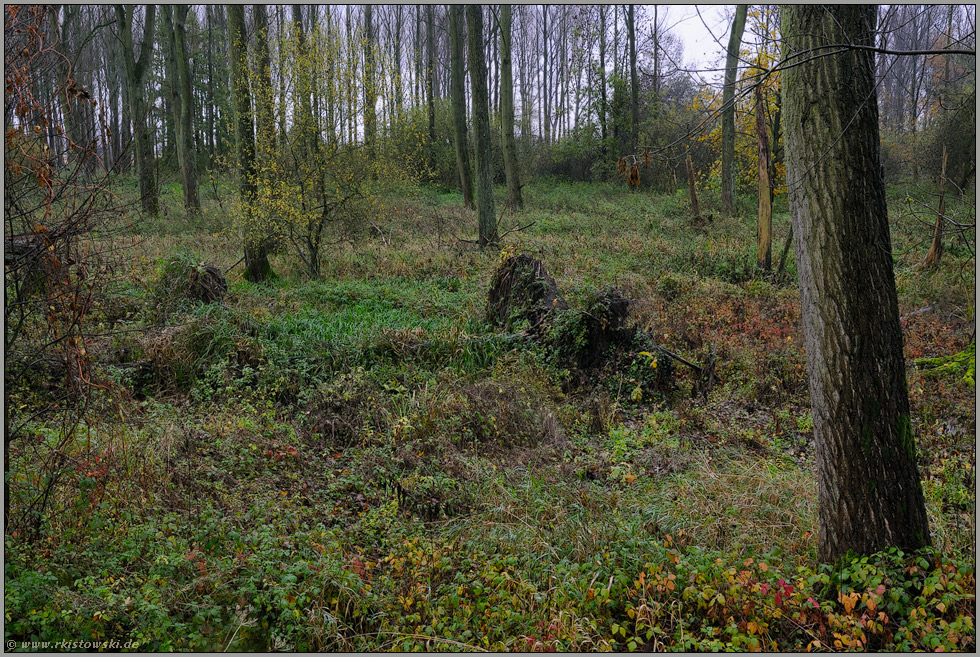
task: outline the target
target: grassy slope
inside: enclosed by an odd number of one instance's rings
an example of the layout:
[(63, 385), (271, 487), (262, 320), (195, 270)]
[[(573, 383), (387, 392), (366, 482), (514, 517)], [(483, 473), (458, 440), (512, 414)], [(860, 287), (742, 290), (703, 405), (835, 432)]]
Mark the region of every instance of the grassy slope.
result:
[[(375, 222), (388, 232), (360, 230), (328, 253), (323, 280), (307, 283), (285, 252), (273, 260), (283, 278), (266, 286), (250, 286), (234, 273), (225, 305), (168, 307), (153, 295), (157, 265), (183, 249), (228, 268), (238, 257), (237, 241), (216, 201), (193, 223), (178, 216), (176, 193), (164, 199), (170, 216), (144, 227), (130, 328), (152, 328), (101, 340), (95, 355), (114, 384), (94, 400), (92, 419), (71, 449), (78, 467), (62, 476), (39, 547), (7, 539), (6, 637), (133, 639), (148, 649), (531, 649), (719, 648), (803, 649), (809, 645), (960, 649), (973, 645), (975, 391), (952, 378), (928, 378), (910, 367), (910, 386), (936, 551), (923, 560), (892, 554), (832, 572), (815, 567), (815, 480), (795, 273), (767, 279), (754, 272), (752, 213), (699, 226), (689, 223), (682, 196), (652, 198), (616, 187), (538, 181), (526, 187), (527, 210), (502, 226), (536, 222), (505, 241), (540, 258), (575, 306), (596, 289), (613, 284), (634, 301), (630, 316), (671, 350), (699, 360), (716, 353), (722, 383), (705, 399), (690, 397), (691, 378), (680, 368), (674, 393), (636, 400), (630, 396), (643, 367), (603, 374), (577, 388), (538, 351), (493, 334), (482, 319), (486, 288), (499, 254), (477, 252), (456, 238), (470, 238), (476, 221), (455, 196), (407, 189), (384, 197)], [(905, 320), (908, 357), (947, 355), (966, 347), (975, 296), (966, 253), (954, 246), (938, 273), (914, 272), (923, 232), (895, 202), (894, 235), (902, 312), (935, 306)], [(36, 452), (15, 455), (14, 472), (30, 472)], [(15, 505), (33, 484), (23, 476), (13, 482)], [(789, 228), (786, 212), (776, 216), (777, 249)], [(133, 366), (140, 359), (153, 363), (149, 380)]]

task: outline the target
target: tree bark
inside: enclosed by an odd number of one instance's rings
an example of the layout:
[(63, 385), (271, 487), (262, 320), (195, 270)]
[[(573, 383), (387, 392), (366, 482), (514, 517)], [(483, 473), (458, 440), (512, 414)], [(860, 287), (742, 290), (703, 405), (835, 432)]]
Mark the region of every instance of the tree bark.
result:
[(686, 155), (686, 166), (690, 201), (692, 214), (692, 218), (696, 219), (700, 218), (700, 210), (696, 190), (696, 185), (695, 174), (691, 156), (689, 152)]
[[(347, 126), (348, 144), (355, 144), (357, 131), (355, 107), (356, 92), (354, 88), (354, 82), (356, 78), (357, 68), (357, 57), (348, 58), (350, 70), (346, 76)], [(354, 48), (352, 5), (346, 5), (345, 12), (345, 23), (348, 48)], [(297, 10), (294, 9), (294, 17)]]
[(635, 6), (631, 3), (628, 7), (627, 21), (630, 67), (631, 105), (631, 136), (632, 148), (638, 148), (639, 142), (639, 88), (637, 71), (636, 52)]
[(180, 105), (180, 121), (177, 125), (177, 134), (178, 156), (182, 174), (182, 183), (184, 195), (184, 205), (188, 212), (196, 214), (200, 211), (199, 190), (194, 142), (193, 116), (195, 111), (189, 66), (189, 56), (186, 40), (186, 22), (189, 9), (188, 4), (175, 7), (175, 42), (177, 62), (177, 75), (181, 96), (178, 101)]
[(465, 207), (475, 208), (472, 173), (467, 136), (467, 115), (466, 111), (464, 58), (465, 38), (463, 34), (464, 26), (464, 10), (462, 5), (449, 5), (451, 53), (451, 94), (455, 133), (455, 146), (458, 175)]
[[(820, 527), (819, 556), (825, 562), (834, 562), (849, 553), (869, 554), (889, 546), (912, 550), (929, 544), (930, 538), (911, 422), (881, 163), (873, 52), (852, 50), (811, 60), (783, 71), (784, 117), (789, 198), (793, 224), (816, 446)], [(877, 8), (869, 5), (788, 5), (781, 8), (786, 58), (828, 44), (873, 45)]]
[(215, 110), (217, 105), (214, 94), (214, 87), (216, 83), (214, 72), (215, 68), (213, 54), (214, 50), (213, 29), (214, 20), (211, 5), (205, 5), (205, 18), (207, 25), (207, 34), (206, 38), (207, 50), (207, 72), (208, 80), (212, 83), (208, 85), (207, 96), (206, 126), (207, 136), (206, 141), (208, 146), (209, 164), (213, 168), (216, 156), (215, 133)]
[(114, 171), (119, 171), (121, 153), (123, 144), (122, 139), (121, 128), (123, 121), (120, 117), (119, 105), (121, 98), (120, 80), (118, 66), (114, 56), (115, 48), (107, 43), (106, 49), (103, 54), (108, 85), (109, 129), (109, 147), (110, 153), (106, 164)]
[(373, 150), (376, 137), (376, 102), (377, 96), (375, 84), (374, 57), (373, 53), (375, 40), (372, 5), (368, 4), (364, 6), (365, 39), (364, 44), (364, 97), (365, 107), (364, 111), (365, 141), (369, 156), (373, 158)]
[(414, 71), (413, 88), (414, 104), (417, 108), (424, 100), (424, 95), (421, 87), (422, 83), (422, 54), (423, 50), (422, 41), (422, 20), (421, 5), (415, 4), (415, 27), (414, 50), (413, 54), (414, 58)]
[(70, 92), (79, 88), (78, 73), (72, 64), (77, 62), (77, 53), (72, 45), (73, 41), (80, 37), (80, 7), (73, 5), (51, 5), (49, 10), (53, 25), (53, 29), (58, 36), (53, 49), (58, 53), (57, 62), (57, 79), (56, 88), (60, 91), (56, 95), (63, 116), (64, 136), (68, 142), (67, 153), (71, 164), (83, 166), (88, 174), (94, 172), (94, 151), (89, 148), (89, 140), (85, 133), (85, 118), (89, 104), (78, 95)]
[(934, 268), (938, 267), (944, 251), (943, 239), (945, 216), (945, 200), (946, 170), (948, 154), (945, 144), (943, 150), (942, 164), (939, 193), (938, 205), (931, 246), (923, 263), (923, 267), (928, 268)]
[(549, 85), (549, 50), (548, 27), (548, 10), (549, 6), (546, 4), (542, 6), (543, 16), (542, 39), (543, 52), (542, 69), (542, 115), (544, 144), (550, 144), (551, 140), (551, 115)]
[(144, 86), (152, 57), (156, 5), (146, 5), (143, 35), (141, 40), (139, 60), (135, 59), (132, 25), (135, 8), (131, 5), (125, 6), (115, 5), (126, 75), (126, 96), (137, 142), (136, 157), (139, 174), (141, 205), (143, 211), (151, 215), (156, 215), (159, 211), (159, 202), (154, 173), (154, 160), (147, 120), (148, 116)]
[(600, 94), (599, 117), (603, 154), (606, 149), (607, 127), (607, 106), (608, 104), (606, 82), (606, 20), (605, 5), (599, 5), (600, 23), (599, 46), (599, 78)]
[(501, 47), (500, 82), (502, 147), (506, 182), (508, 190), (508, 203), (512, 210), (520, 210), (523, 205), (514, 128), (515, 116), (512, 65), (512, 9), (510, 5), (502, 5), (500, 9), (500, 25), (501, 29), (500, 40)]
[(758, 85), (755, 90), (755, 101), (756, 127), (758, 146), (758, 216), (757, 239), (757, 262), (759, 267), (766, 271), (771, 271), (772, 259), (772, 211), (769, 172), (769, 142), (763, 102), (762, 86)]
[(168, 74), (171, 78), (171, 106), (176, 133), (176, 147), (181, 176), (185, 211), (189, 214), (200, 213), (200, 204), (198, 194), (198, 184), (194, 159), (192, 116), (193, 108), (193, 99), (188, 68), (188, 60), (186, 46), (186, 19), (189, 8), (188, 4), (172, 6), (163, 5), (162, 9), (165, 31), (169, 39), (168, 58)]
[(435, 170), (435, 155), (434, 151), (436, 139), (435, 128), (435, 108), (434, 103), (435, 91), (434, 87), (435, 57), (435, 39), (434, 6), (426, 5), (426, 48), (427, 54), (425, 79), (428, 119), (428, 135), (429, 141), (428, 146), (429, 166), (430, 170)]
[[(247, 38), (245, 28), (244, 5), (227, 5), (227, 13), (229, 36), (229, 57), (231, 69), (233, 102), (235, 118), (235, 136), (239, 174), (239, 190), (244, 212), (252, 215), (256, 192), (255, 150), (247, 55)], [(246, 279), (252, 282), (260, 282), (271, 277), (273, 273), (268, 258), (267, 241), (254, 224), (254, 217), (248, 216), (245, 221), (244, 240)]]
[(737, 5), (728, 44), (722, 103), (722, 147), (721, 178), (722, 212), (730, 216), (735, 215), (735, 182), (736, 178), (734, 165), (735, 139), (735, 88), (739, 51), (747, 14), (747, 5)]
[(491, 156), (491, 144), (488, 89), (484, 57), (482, 5), (466, 5), (468, 32), (469, 66), (476, 142), (477, 180), (478, 185), (477, 194), (479, 231), (478, 242), (481, 247), (495, 245), (499, 240), (497, 231), (493, 190), (493, 174)]
[(395, 113), (396, 123), (401, 116), (404, 104), (403, 97), (403, 81), (401, 73), (402, 69), (402, 40), (403, 18), (403, 6), (398, 4), (394, 12), (396, 12), (394, 41), (394, 69), (393, 74), (395, 88), (394, 93)]
[(256, 39), (257, 63), (258, 67), (256, 89), (256, 130), (258, 138), (258, 149), (257, 160), (262, 163), (276, 146), (276, 130), (274, 112), (274, 93), (271, 75), (271, 60), (268, 35), (269, 25), (266, 5), (260, 4), (253, 5)]
[(337, 38), (330, 5), (325, 7), (325, 22), (323, 38), (325, 42), (325, 65), (327, 117), (326, 138), (329, 144), (328, 150), (332, 151), (342, 135), (337, 119), (338, 110), (337, 77)]
[(784, 270), (787, 259), (788, 253), (793, 241), (792, 225), (791, 226), (787, 238), (781, 253), (777, 270), (777, 274), (781, 274)]

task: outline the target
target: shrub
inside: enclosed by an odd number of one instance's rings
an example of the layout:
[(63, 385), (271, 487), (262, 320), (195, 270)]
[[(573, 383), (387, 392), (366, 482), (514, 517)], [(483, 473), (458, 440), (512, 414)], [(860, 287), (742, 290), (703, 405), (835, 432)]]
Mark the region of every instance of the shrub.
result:
[(576, 128), (573, 134), (542, 150), (537, 168), (540, 173), (553, 176), (559, 180), (589, 182), (596, 179), (596, 168), (602, 160), (603, 148), (595, 127), (589, 123)]

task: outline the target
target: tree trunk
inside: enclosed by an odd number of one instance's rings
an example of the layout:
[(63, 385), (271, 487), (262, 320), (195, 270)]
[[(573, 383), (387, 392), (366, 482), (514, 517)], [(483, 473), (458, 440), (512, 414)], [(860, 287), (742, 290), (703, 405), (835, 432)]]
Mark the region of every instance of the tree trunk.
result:
[(518, 61), (518, 74), (521, 91), (521, 105), (522, 109), (521, 118), (521, 133), (522, 143), (528, 144), (531, 137), (531, 131), (533, 108), (531, 102), (530, 83), (531, 75), (529, 62), (530, 56), (528, 45), (527, 7), (519, 4), (517, 11), (520, 21), (520, 40), (521, 46)]
[(424, 100), (424, 95), (421, 88), (422, 82), (422, 54), (423, 50), (422, 41), (422, 20), (421, 5), (415, 4), (415, 16), (414, 63), (414, 77), (413, 84), (414, 106), (418, 108)]
[[(873, 52), (851, 50), (811, 60), (783, 71), (784, 117), (789, 198), (793, 223), (816, 448), (820, 524), (819, 555), (824, 562), (837, 561), (848, 553), (869, 554), (889, 546), (915, 550), (930, 543), (911, 423), (889, 229), (881, 167)], [(876, 7), (868, 5), (788, 5), (781, 8), (786, 58), (829, 44), (874, 45)]]
[(394, 41), (394, 69), (392, 73), (395, 88), (394, 92), (395, 114), (395, 120), (391, 123), (396, 124), (401, 117), (404, 104), (403, 97), (403, 81), (401, 73), (402, 69), (402, 40), (403, 18), (403, 6), (398, 4), (395, 10), (396, 14)]
[(654, 5), (654, 18), (652, 32), (654, 65), (653, 66), (653, 91), (655, 102), (659, 105), (661, 86), (660, 40), (658, 9), (659, 5)]
[(499, 240), (497, 231), (493, 191), (493, 174), (491, 156), (491, 144), (488, 90), (484, 57), (482, 5), (466, 5), (468, 29), (469, 69), (474, 118), (476, 144), (477, 178), (478, 187), (477, 192), (479, 231), (478, 241), (481, 247), (496, 245)]
[(171, 7), (164, 6), (164, 14), (170, 24), (166, 27), (171, 30), (172, 64), (171, 70), (173, 75), (171, 101), (174, 107), (178, 161), (180, 166), (185, 210), (190, 214), (200, 213), (200, 207), (193, 140), (193, 99), (186, 41), (186, 22), (189, 5), (178, 5)]
[(734, 164), (735, 142), (735, 88), (739, 51), (747, 13), (747, 5), (737, 5), (728, 45), (722, 104), (722, 131), (721, 178), (722, 212), (730, 216), (735, 215), (735, 182), (736, 178)]
[(463, 34), (464, 24), (464, 10), (462, 5), (449, 5), (451, 53), (451, 95), (455, 133), (455, 146), (458, 174), (465, 207), (474, 208), (473, 183), (467, 136), (467, 117), (466, 108), (464, 58), (465, 38)]
[(769, 167), (771, 197), (771, 203), (774, 199), (774, 188), (771, 183), (775, 179), (778, 165), (783, 163), (783, 153), (781, 117), (782, 111), (782, 93), (781, 88), (776, 92), (775, 99), (775, 106), (771, 114), (772, 137)]
[(435, 169), (435, 156), (434, 152), (436, 137), (435, 131), (434, 82), (435, 56), (435, 40), (434, 9), (433, 5), (426, 5), (426, 49), (427, 53), (425, 79), (428, 117), (428, 154), (430, 171)]
[(68, 91), (75, 88), (79, 82), (71, 64), (76, 61), (76, 55), (72, 47), (73, 37), (79, 37), (79, 7), (74, 5), (51, 5), (49, 11), (54, 31), (58, 36), (55, 42), (54, 49), (57, 54), (57, 74), (58, 80), (55, 86), (59, 91), (56, 95), (64, 121), (64, 136), (68, 143), (67, 153), (72, 166), (81, 165), (89, 160), (90, 153), (84, 131), (84, 101), (78, 96)]
[(488, 21), (489, 25), (489, 33), (487, 46), (488, 62), (490, 108), (492, 114), (499, 113), (499, 64), (497, 56), (497, 23), (494, 5), (488, 5), (487, 7), (490, 17)]
[(159, 213), (159, 202), (154, 173), (154, 159), (148, 123), (148, 115), (144, 85), (152, 57), (154, 38), (155, 5), (146, 5), (143, 35), (141, 40), (139, 60), (135, 59), (135, 54), (132, 29), (134, 6), (115, 6), (119, 27), (119, 35), (122, 45), (123, 57), (126, 74), (126, 94), (137, 143), (136, 151), (142, 210), (152, 216)]
[(374, 55), (373, 56), (375, 37), (374, 30), (372, 5), (368, 4), (364, 6), (365, 39), (364, 44), (364, 100), (365, 104), (364, 113), (364, 136), (365, 144), (368, 150), (368, 156), (373, 159), (374, 153), (373, 149), (376, 138), (376, 104), (377, 94), (375, 86)]
[(938, 205), (931, 246), (923, 263), (923, 267), (928, 268), (934, 268), (938, 267), (942, 256), (944, 252), (943, 239), (945, 216), (945, 199), (944, 195), (946, 182), (946, 170), (948, 154), (945, 144), (943, 150), (942, 164), (939, 193)]
[[(356, 124), (356, 115), (354, 110), (356, 93), (354, 89), (354, 81), (356, 77), (357, 67), (357, 57), (348, 57), (350, 70), (346, 74), (347, 125), (348, 143), (354, 145), (357, 133)], [(354, 46), (352, 6), (346, 4), (345, 22), (347, 41), (347, 48), (351, 50)], [(294, 17), (296, 14), (294, 10)]]
[(630, 67), (631, 102), (631, 145), (633, 149), (638, 148), (639, 142), (639, 88), (637, 71), (636, 52), (635, 19), (635, 5), (628, 5), (627, 24), (629, 49)]
[(758, 142), (758, 196), (757, 261), (760, 268), (766, 271), (770, 271), (772, 262), (772, 211), (769, 172), (769, 143), (763, 101), (762, 85), (758, 85), (755, 90), (756, 100), (755, 106), (757, 138)]
[(239, 174), (239, 188), (243, 209), (246, 214), (244, 240), (246, 279), (252, 282), (261, 282), (274, 275), (269, 262), (265, 236), (255, 227), (254, 204), (256, 193), (255, 150), (247, 55), (247, 38), (245, 28), (244, 5), (227, 5), (227, 13), (229, 36), (229, 56), (232, 79), (232, 89), (235, 120), (235, 136)]
[(120, 75), (120, 87), (122, 106), (120, 113), (120, 155), (117, 168), (121, 171), (129, 171), (132, 167), (134, 162), (133, 123), (132, 109), (130, 100), (128, 72), (125, 68), (125, 58), (123, 54), (122, 35), (117, 43), (117, 53), (124, 64)]
[(267, 10), (266, 5), (258, 4), (253, 5), (256, 39), (257, 61), (258, 69), (257, 74), (258, 80), (254, 85), (256, 92), (256, 130), (258, 138), (258, 150), (257, 159), (261, 162), (267, 158), (267, 154), (272, 152), (276, 144), (276, 131), (274, 111), (274, 93), (271, 75), (271, 60), (268, 37), (269, 27)]
[(600, 131), (602, 142), (602, 149), (604, 153), (606, 149), (607, 127), (607, 108), (608, 102), (607, 98), (606, 77), (606, 20), (605, 5), (599, 5), (600, 21), (599, 50), (599, 75), (600, 97), (599, 113)]
[(523, 206), (523, 201), (519, 173), (516, 143), (514, 132), (514, 100), (512, 66), (512, 9), (510, 5), (502, 5), (500, 9), (501, 75), (500, 83), (502, 144), (505, 174), (508, 191), (508, 203), (512, 210), (520, 210)]
[(542, 67), (543, 71), (542, 84), (542, 91), (543, 101), (542, 108), (543, 132), (545, 144), (550, 144), (551, 140), (551, 113), (549, 87), (549, 46), (548, 23), (548, 4), (542, 5), (543, 17), (543, 26), (542, 30), (543, 48), (543, 56)]
[(787, 259), (788, 253), (793, 241), (793, 235), (792, 226), (791, 224), (787, 238), (781, 253), (777, 270), (777, 274), (781, 274), (784, 270)]
[(107, 46), (104, 56), (108, 84), (109, 132), (110, 153), (106, 164), (113, 170), (118, 171), (123, 144), (121, 130), (122, 122), (119, 109), (121, 94), (118, 66), (113, 55), (114, 48)]
[(686, 156), (686, 166), (690, 201), (692, 214), (692, 218), (696, 219), (700, 219), (700, 210), (696, 190), (694, 166), (689, 151)]
[(214, 95), (215, 80), (213, 55), (214, 49), (214, 43), (212, 30), (214, 21), (211, 6), (206, 4), (205, 13), (205, 19), (207, 23), (207, 75), (212, 84), (208, 84), (207, 97), (207, 109), (206, 113), (207, 129), (208, 160), (210, 167), (214, 166), (216, 154), (215, 137), (215, 113), (216, 101)]

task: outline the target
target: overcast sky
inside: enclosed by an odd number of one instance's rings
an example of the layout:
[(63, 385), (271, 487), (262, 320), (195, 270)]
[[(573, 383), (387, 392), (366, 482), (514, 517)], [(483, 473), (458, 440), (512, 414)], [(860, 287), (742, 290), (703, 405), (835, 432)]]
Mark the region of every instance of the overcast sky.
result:
[[(669, 5), (667, 27), (680, 38), (684, 46), (684, 62), (693, 68), (704, 69), (715, 68), (722, 64), (721, 56), (727, 46), (727, 41), (730, 24), (726, 14), (727, 5), (706, 4), (702, 5)], [(709, 72), (702, 75), (706, 80), (712, 81), (721, 74)]]

